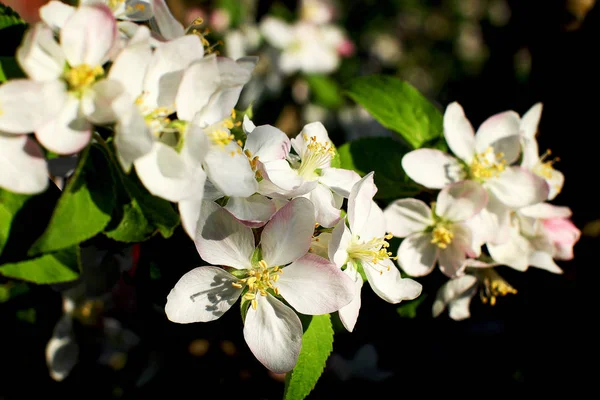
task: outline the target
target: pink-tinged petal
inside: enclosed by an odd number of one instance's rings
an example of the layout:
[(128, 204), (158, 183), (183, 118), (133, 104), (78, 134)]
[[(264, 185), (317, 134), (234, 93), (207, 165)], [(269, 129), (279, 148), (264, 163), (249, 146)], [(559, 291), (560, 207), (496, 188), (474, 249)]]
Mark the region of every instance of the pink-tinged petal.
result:
[(481, 184), (474, 181), (467, 180), (452, 184), (446, 187), (438, 194), (435, 211), (437, 215), (447, 220), (456, 222), (460, 221), (464, 221), (479, 213), (487, 204), (488, 200), (488, 196), (487, 192)]
[(254, 236), (251, 228), (245, 226), (230, 213), (215, 203), (208, 201), (204, 201), (200, 210), (200, 215), (197, 222), (195, 241), (196, 247), (201, 257), (206, 261), (215, 265), (219, 265), (228, 266), (239, 269), (247, 269), (251, 267), (251, 258), (255, 248)]
[(152, 0), (152, 6), (154, 17), (151, 22), (151, 26), (154, 24), (158, 28), (158, 32), (167, 40), (173, 40), (184, 36), (185, 30), (183, 26), (171, 13), (165, 1), (166, 0)]
[(341, 220), (336, 226), (332, 232), (332, 237), (329, 244), (328, 255), (330, 260), (340, 269), (348, 260), (348, 254), (347, 249), (350, 244), (352, 238), (352, 234), (346, 225), (344, 220)]
[(377, 191), (374, 181), (374, 172), (371, 172), (366, 175), (353, 186), (348, 199), (348, 220), (350, 229), (354, 235), (360, 235), (367, 222), (371, 206), (373, 203), (372, 199)]
[(79, 7), (73, 15), (69, 17), (60, 33), (60, 44), (63, 51), (68, 62), (71, 66), (77, 66), (82, 64), (86, 64), (92, 67), (103, 64), (107, 61), (108, 55), (115, 43), (118, 37), (118, 32), (115, 19), (111, 11), (106, 5), (100, 4), (93, 4)]
[(247, 198), (241, 197), (230, 197), (224, 208), (230, 212), (245, 225), (254, 228), (261, 227), (266, 224), (276, 211), (276, 206), (272, 200), (259, 194), (255, 194)]
[(261, 242), (262, 256), (265, 262), (270, 266), (282, 266), (290, 263), (298, 259), (307, 253), (310, 247), (311, 241), (315, 226), (314, 211), (314, 206), (310, 201), (304, 198), (296, 198), (277, 211), (265, 227), (261, 235)]
[(64, 3), (60, 1), (51, 1), (39, 8), (39, 15), (41, 20), (49, 26), (52, 30), (57, 31), (61, 30), (70, 16), (71, 17), (75, 12), (76, 8), (70, 5)]
[(325, 128), (322, 123), (317, 121), (317, 122), (310, 123), (304, 126), (302, 130), (295, 138), (291, 139), (292, 146), (298, 155), (302, 156), (306, 149), (307, 145), (311, 142), (313, 138), (318, 143), (325, 145), (331, 142), (327, 132)]
[(338, 314), (343, 325), (350, 332), (352, 332), (357, 321), (361, 305), (361, 291), (363, 284), (363, 279), (354, 266), (350, 263), (348, 263), (348, 267), (343, 271), (350, 279), (354, 284), (354, 298), (350, 303), (339, 310)]
[(458, 102), (453, 102), (447, 106), (444, 116), (443, 124), (444, 128), (444, 136), (451, 151), (459, 158), (468, 163), (472, 161), (475, 151), (475, 136), (473, 127), (466, 117), (463, 109)]
[(572, 216), (572, 212), (570, 208), (565, 206), (558, 206), (548, 203), (544, 202), (521, 208), (517, 212), (528, 217), (542, 219), (564, 218), (568, 218)]
[(319, 178), (319, 182), (329, 187), (336, 193), (348, 199), (352, 187), (362, 178), (355, 171), (338, 168), (324, 168)]
[(152, 150), (154, 139), (146, 123), (144, 118), (140, 113), (138, 107), (127, 98), (122, 98), (123, 101), (117, 100), (115, 106), (121, 111), (115, 126), (115, 145), (117, 153), (117, 157), (122, 167), (126, 172), (130, 171), (133, 162), (147, 154)]
[[(220, 81), (219, 68), (218, 70), (217, 59), (215, 55), (210, 55), (196, 61), (186, 68), (179, 86), (176, 99), (178, 119), (190, 121), (194, 118), (195, 114), (208, 104), (212, 95), (217, 91)], [(223, 117), (227, 116), (226, 113)]]
[(337, 207), (332, 191), (327, 187), (319, 183), (315, 188), (304, 197), (308, 198), (313, 203), (315, 210), (315, 219), (318, 224), (326, 228), (334, 227), (339, 221), (341, 217), (341, 213), (340, 208)]
[(399, 247), (398, 252), (398, 264), (408, 275), (416, 277), (427, 275), (432, 272), (438, 257), (439, 248), (435, 244), (431, 243), (432, 238), (431, 233), (415, 233), (405, 238)]
[(16, 57), (23, 71), (33, 80), (42, 81), (59, 79), (64, 71), (65, 59), (61, 48), (54, 38), (54, 34), (50, 28), (43, 24), (36, 24), (25, 33), (21, 44), (17, 50)]
[(511, 208), (518, 208), (527, 206), (542, 202), (547, 199), (549, 191), (548, 185), (544, 179), (520, 167), (509, 167), (497, 177), (486, 180), (485, 185), (502, 203)]
[(359, 235), (361, 241), (365, 242), (375, 238), (380, 239), (387, 234), (387, 230), (386, 221), (383, 212), (379, 206), (373, 201), (372, 201), (367, 220), (368, 221), (360, 232), (352, 232)]
[(247, 158), (241, 151), (239, 145), (235, 142), (231, 142), (224, 148), (215, 148), (207, 153), (203, 165), (208, 177), (215, 186), (223, 193), (227, 196), (240, 197), (248, 197), (258, 191), (258, 183), (256, 180), (255, 174), (250, 165)]
[(471, 230), (473, 235), (474, 247), (480, 246), (486, 243), (500, 243), (504, 242), (508, 239), (510, 219), (510, 209), (498, 200), (493, 194), (488, 192), (488, 203), (480, 212), (468, 220), (467, 223)]
[(347, 305), (354, 299), (355, 289), (353, 281), (331, 262), (325, 258), (309, 253), (284, 268), (276, 285), (284, 299), (298, 312), (308, 315), (319, 315), (334, 312)]
[(438, 150), (432, 149), (417, 149), (406, 154), (402, 159), (402, 166), (408, 176), (417, 183), (426, 187), (434, 189), (441, 189), (451, 183), (460, 181), (466, 178), (466, 174), (460, 162), (452, 156)]
[(573, 249), (574, 245), (578, 242), (581, 236), (581, 232), (568, 218), (551, 218), (542, 221), (545, 235), (552, 244), (554, 248), (554, 258), (561, 260), (570, 260), (574, 258)]
[(81, 99), (81, 108), (82, 112), (91, 123), (98, 125), (110, 124), (117, 120), (117, 114), (121, 111), (116, 106), (120, 97), (124, 96), (130, 98), (123, 87), (120, 82), (106, 79), (98, 82), (89, 90), (85, 92)]
[[(143, 82), (146, 71), (150, 64), (152, 57), (152, 50), (147, 40), (143, 40), (132, 44), (131, 43), (120, 52), (111, 66), (108, 79), (119, 81), (125, 89), (126, 92), (134, 99), (143, 93)], [(135, 35), (143, 35), (143, 32), (149, 29), (141, 25)]]
[(398, 269), (390, 259), (386, 259), (376, 265), (363, 263), (363, 269), (370, 285), (373, 291), (381, 298), (389, 303), (396, 304), (404, 300), (410, 300), (414, 299), (420, 295), (422, 291), (422, 285), (419, 283), (409, 278), (402, 278)]
[(150, 152), (134, 162), (135, 168), (140, 179), (149, 192), (157, 196), (173, 202), (177, 202), (187, 199), (195, 199), (202, 195), (204, 183), (206, 179), (206, 175), (201, 167), (194, 167), (186, 164), (180, 154), (170, 147), (160, 142), (155, 142)]
[(477, 153), (482, 153), (486, 151), (488, 147), (492, 147), (495, 153), (504, 153), (503, 157), (509, 165), (517, 159), (520, 153), (520, 138), (519, 134), (520, 124), (520, 117), (515, 111), (507, 111), (494, 115), (483, 122), (477, 131), (475, 141), (475, 149)]
[(197, 224), (203, 202), (202, 198), (197, 199), (188, 199), (178, 202), (178, 207), (180, 215), (181, 220), (181, 224), (184, 230), (193, 241), (197, 231)]
[(534, 139), (538, 129), (539, 122), (541, 118), (542, 108), (543, 108), (542, 103), (537, 103), (529, 109), (523, 116), (521, 119), (520, 130), (520, 134), (525, 138)]
[(51, 120), (35, 131), (36, 137), (43, 147), (58, 154), (73, 154), (83, 149), (90, 142), (92, 126), (82, 114), (80, 111), (80, 101), (74, 97), (68, 97), (63, 104), (62, 108), (55, 119)]
[(508, 266), (519, 271), (526, 271), (529, 265), (529, 256), (534, 250), (528, 240), (519, 234), (518, 227), (514, 226), (510, 230), (510, 235), (508, 240), (501, 244), (497, 244), (487, 243), (486, 245), (491, 257), (499, 264)]
[(530, 266), (546, 270), (546, 271), (557, 274), (562, 274), (563, 272), (561, 268), (555, 263), (551, 254), (541, 251), (535, 251), (530, 254), (528, 262)]
[(0, 133), (0, 187), (16, 193), (25, 194), (35, 194), (43, 192), (48, 187), (48, 168), (42, 152), (40, 148), (35, 141), (24, 135), (20, 136), (11, 136)]
[(477, 278), (472, 275), (465, 275), (451, 280), (449, 280), (439, 288), (434, 302), (432, 308), (432, 313), (433, 317), (438, 317), (445, 309), (449, 304), (465, 296), (469, 297), (469, 291), (474, 288), (477, 283)]
[(176, 98), (179, 86), (185, 69), (193, 62), (202, 59), (204, 53), (204, 49), (198, 36), (196, 35), (187, 35), (165, 43), (160, 43), (154, 52), (153, 56), (145, 76), (143, 84), (145, 95), (143, 98), (143, 104), (151, 109), (161, 107), (165, 107), (175, 109)]
[(168, 319), (173, 322), (184, 324), (198, 322), (208, 322), (220, 318), (237, 300), (243, 290), (236, 288), (231, 285), (237, 282), (237, 278), (220, 268), (208, 266), (203, 266), (194, 269), (183, 275), (171, 290), (167, 297), (167, 302), (165, 306), (165, 312)]
[(387, 230), (395, 236), (403, 238), (417, 232), (423, 232), (428, 226), (433, 225), (433, 218), (431, 210), (423, 201), (416, 199), (401, 199), (395, 201), (386, 207), (384, 214)]
[(245, 115), (244, 128), (247, 133), (247, 139), (243, 149), (249, 152), (251, 158), (258, 157), (259, 162), (268, 162), (278, 160), (284, 160), (290, 152), (290, 140), (286, 134), (280, 130), (270, 125), (262, 125), (251, 129), (247, 125), (246, 121), (250, 121)]
[(268, 369), (276, 373), (285, 373), (293, 369), (297, 362), (302, 343), (302, 324), (294, 311), (272, 296), (257, 296), (257, 309), (249, 308), (246, 317), (243, 333), (248, 346), (256, 358)]
[(67, 98), (64, 82), (56, 81), (37, 82), (23, 79), (8, 80), (0, 86), (0, 130), (6, 133), (12, 133), (19, 134), (32, 132), (38, 129), (51, 120), (60, 112)]

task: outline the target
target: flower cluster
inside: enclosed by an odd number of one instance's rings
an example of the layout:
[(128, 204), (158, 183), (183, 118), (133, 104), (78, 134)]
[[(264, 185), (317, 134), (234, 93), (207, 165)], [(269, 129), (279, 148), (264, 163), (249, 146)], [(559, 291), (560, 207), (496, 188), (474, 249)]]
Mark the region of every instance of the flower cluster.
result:
[[(479, 290), (483, 301), (495, 304), (497, 296), (517, 292), (493, 270), (494, 266), (505, 265), (524, 272), (530, 265), (554, 273), (563, 273), (554, 260), (568, 260), (573, 258), (573, 246), (580, 238), (580, 231), (570, 222), (571, 210), (567, 207), (549, 204), (561, 190), (564, 182), (564, 175), (553, 167), (555, 160), (547, 160), (550, 150), (540, 156), (536, 136), (543, 105), (537, 103), (522, 117), (510, 110), (488, 118), (475, 133), (462, 108), (457, 102), (447, 106), (444, 117), (444, 136), (453, 156), (436, 149), (419, 149), (406, 154), (402, 160), (403, 168), (414, 181), (428, 188), (441, 190), (431, 207), (419, 199), (400, 199), (389, 205), (384, 212), (389, 229), (395, 236), (404, 238), (398, 250), (398, 265), (411, 276), (422, 276), (430, 274), (437, 264), (451, 280), (440, 288), (432, 311), (436, 317), (448, 306), (452, 319), (468, 318), (470, 298)], [(487, 253), (481, 252), (484, 245)]]

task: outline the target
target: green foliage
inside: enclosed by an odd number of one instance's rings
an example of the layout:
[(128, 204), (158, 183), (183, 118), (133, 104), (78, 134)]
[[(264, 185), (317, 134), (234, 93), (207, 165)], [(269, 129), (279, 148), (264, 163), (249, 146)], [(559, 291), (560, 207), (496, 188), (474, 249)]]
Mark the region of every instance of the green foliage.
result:
[[(0, 4), (0, 36), (2, 39), (0, 42), (0, 56), (14, 56), (16, 49), (19, 45), (26, 30), (28, 25), (20, 17), (16, 12), (9, 7), (2, 4)], [(5, 76), (6, 79), (9, 76)], [(4, 81), (1, 78), (0, 81)]]
[(400, 305), (396, 310), (399, 315), (404, 318), (415, 318), (417, 314), (417, 308), (420, 306), (427, 296), (425, 293), (415, 299), (407, 301), (403, 301)]
[(340, 107), (344, 104), (342, 93), (336, 81), (331, 77), (324, 75), (308, 75), (305, 77), (310, 88), (311, 94), (315, 103), (329, 109), (336, 109)]
[(79, 275), (80, 263), (79, 247), (74, 247), (43, 255), (39, 257), (19, 262), (4, 264), (0, 266), (0, 275), (10, 278), (22, 280), (38, 284), (52, 284), (70, 281), (77, 279)]
[(0, 57), (0, 83), (7, 81), (9, 79), (23, 78), (25, 75), (18, 64), (14, 57)]
[(442, 136), (443, 130), (443, 117), (439, 110), (431, 103), (416, 89), (408, 83), (394, 77), (379, 75), (357, 77), (351, 81), (346, 91), (347, 95), (363, 107), (378, 121), (385, 127), (396, 132), (414, 148), (420, 148), (427, 142)]
[(12, 223), (17, 213), (31, 196), (27, 195), (16, 194), (2, 189), (0, 189), (0, 255), (8, 241)]
[(0, 4), (0, 30), (8, 28), (12, 26), (19, 25), (27, 25), (16, 12), (6, 5)]
[(318, 380), (324, 370), (326, 362), (333, 348), (333, 338), (334, 332), (332, 326), (331, 319), (329, 314), (313, 316), (308, 327), (303, 334), (302, 342), (302, 346), (298, 361), (294, 369), (286, 374), (285, 388), (284, 393), (284, 400), (295, 400), (304, 399), (312, 391)]
[(249, 12), (248, 7), (248, 2), (244, 1), (234, 0), (218, 0), (217, 4), (217, 8), (225, 9), (229, 12), (230, 20), (230, 24), (232, 27), (236, 27), (245, 22), (246, 16)]
[(94, 146), (89, 146), (81, 154), (77, 169), (64, 189), (47, 227), (41, 237), (37, 240), (29, 251), (30, 256), (71, 247), (93, 237), (102, 231), (110, 220), (115, 204), (115, 196), (112, 185), (109, 163), (104, 153)]
[(401, 159), (407, 152), (412, 151), (409, 147), (389, 137), (367, 137), (343, 144), (338, 150), (342, 168), (354, 170), (362, 176), (369, 172), (374, 171), (374, 179), (378, 189), (375, 197), (379, 199), (396, 199), (402, 197), (411, 197), (417, 194), (420, 190), (419, 186), (412, 182), (405, 173), (401, 165)]

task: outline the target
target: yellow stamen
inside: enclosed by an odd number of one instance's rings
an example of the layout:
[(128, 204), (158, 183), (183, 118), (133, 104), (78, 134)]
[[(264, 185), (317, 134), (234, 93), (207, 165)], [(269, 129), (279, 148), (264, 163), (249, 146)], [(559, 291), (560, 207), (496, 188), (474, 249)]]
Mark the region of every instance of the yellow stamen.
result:
[(384, 266), (380, 264), (383, 261), (388, 259), (396, 261), (397, 257), (392, 257), (392, 253), (387, 251), (389, 244), (386, 240), (390, 235), (388, 234), (381, 238), (374, 238), (366, 242), (362, 241), (357, 237), (354, 236), (347, 250), (349, 258), (362, 261), (363, 267), (367, 265), (375, 269), (381, 274), (386, 271), (390, 270), (390, 266)]
[(69, 70), (65, 73), (64, 78), (69, 86), (69, 91), (74, 92), (80, 92), (86, 89), (90, 86), (100, 77), (105, 73), (103, 69), (99, 64), (93, 67), (87, 64), (82, 64)]
[(494, 177), (498, 177), (506, 168), (506, 161), (503, 153), (493, 154), (493, 147), (489, 147), (483, 152), (475, 155), (470, 167), (470, 173), (473, 178), (479, 180), (485, 180)]
[(478, 273), (482, 282), (482, 286), (479, 293), (482, 303), (494, 306), (497, 302), (497, 298), (501, 296), (505, 296), (509, 294), (517, 294), (517, 290), (513, 287), (496, 272), (491, 268), (479, 270)]
[(435, 226), (432, 232), (432, 238), (431, 243), (436, 245), (442, 249), (446, 249), (448, 245), (453, 241), (454, 235), (450, 228), (443, 225), (439, 224)]

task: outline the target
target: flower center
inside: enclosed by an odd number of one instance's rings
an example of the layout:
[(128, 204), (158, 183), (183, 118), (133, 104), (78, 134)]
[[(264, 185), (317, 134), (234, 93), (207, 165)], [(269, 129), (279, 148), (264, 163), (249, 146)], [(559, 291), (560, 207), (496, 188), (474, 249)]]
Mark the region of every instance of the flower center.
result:
[(304, 151), (301, 157), (301, 164), (297, 171), (298, 174), (306, 179), (311, 180), (317, 179), (319, 169), (330, 167), (332, 157), (336, 154), (330, 142), (324, 143), (325, 144), (318, 142), (315, 136), (309, 138), (305, 133), (302, 138), (307, 142), (308, 142)]
[(442, 249), (446, 249), (448, 245), (453, 241), (454, 235), (450, 227), (442, 224), (437, 224), (433, 229), (432, 234), (432, 238), (431, 243), (436, 245)]
[(476, 154), (470, 166), (470, 173), (473, 178), (482, 181), (494, 177), (498, 177), (506, 168), (506, 161), (502, 152), (494, 154), (492, 147), (488, 147), (484, 152)]
[(283, 270), (277, 266), (270, 269), (264, 260), (260, 260), (258, 264), (248, 271), (247, 276), (232, 283), (233, 287), (240, 289), (247, 285), (248, 291), (244, 294), (243, 299), (251, 301), (251, 305), (253, 309), (256, 309), (258, 304), (256, 299), (256, 295), (267, 296), (269, 289), (273, 290), (276, 295), (279, 295), (279, 289), (273, 284), (278, 281), (279, 277), (283, 272)]
[(549, 148), (540, 158), (539, 163), (533, 168), (533, 172), (539, 176), (546, 179), (551, 179), (554, 171), (553, 165), (561, 159), (557, 158), (549, 159), (547, 158), (552, 154)]
[(389, 271), (389, 267), (385, 265), (384, 269), (378, 269), (376, 266), (382, 261), (388, 259), (394, 260), (398, 257), (392, 257), (392, 253), (388, 251), (389, 243), (386, 241), (391, 239), (394, 235), (388, 234), (381, 238), (374, 238), (366, 242), (361, 241), (358, 237), (353, 237), (353, 238), (347, 250), (348, 255), (350, 259), (359, 260), (365, 264), (377, 269), (380, 274), (383, 274), (384, 270)]
[(69, 91), (81, 94), (81, 92), (90, 87), (100, 77), (105, 73), (103, 69), (99, 64), (93, 67), (87, 64), (82, 64), (80, 65), (69, 69), (65, 74), (64, 78), (69, 86)]
[(482, 303), (486, 304), (488, 303), (492, 306), (496, 305), (497, 298), (501, 296), (505, 296), (508, 294), (516, 294), (517, 290), (514, 288), (505, 280), (492, 268), (478, 270), (483, 284), (480, 290), (480, 296)]

